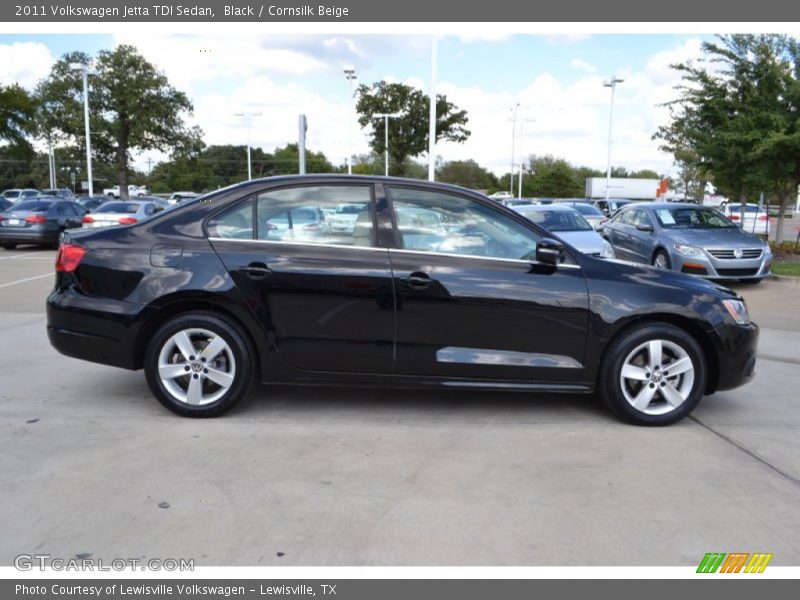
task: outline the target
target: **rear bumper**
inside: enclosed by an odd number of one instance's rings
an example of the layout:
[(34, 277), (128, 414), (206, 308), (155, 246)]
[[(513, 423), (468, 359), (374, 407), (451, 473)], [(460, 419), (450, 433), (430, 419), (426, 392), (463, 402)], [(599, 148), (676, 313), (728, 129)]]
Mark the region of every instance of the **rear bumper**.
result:
[(10, 227), (2, 227), (0, 230), (0, 243), (6, 242), (19, 243), (42, 244), (48, 244), (57, 242), (59, 233), (58, 230), (34, 230), (31, 228), (19, 228), (18, 230)]
[(134, 351), (138, 318), (142, 310), (141, 306), (121, 301), (87, 296), (70, 288), (62, 289), (56, 288), (47, 298), (46, 306), (48, 338), (52, 346), (59, 352), (64, 355), (89, 361), (133, 370), (138, 368)]
[(716, 330), (721, 346), (718, 351), (719, 363), (719, 370), (716, 391), (730, 390), (741, 386), (749, 382), (755, 374), (756, 356), (759, 333), (759, 328), (754, 322), (744, 326), (728, 324), (720, 326)]

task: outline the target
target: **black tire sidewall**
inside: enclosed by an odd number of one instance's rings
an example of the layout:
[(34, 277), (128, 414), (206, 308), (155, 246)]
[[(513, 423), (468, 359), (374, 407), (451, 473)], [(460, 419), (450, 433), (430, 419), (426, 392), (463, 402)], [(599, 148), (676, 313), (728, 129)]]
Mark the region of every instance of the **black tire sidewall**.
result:
[(653, 264), (655, 267), (657, 258), (659, 255), (663, 255), (666, 260), (666, 270), (672, 270), (672, 263), (670, 257), (668, 253), (661, 248), (654, 253), (653, 258)]
[[(707, 364), (701, 347), (693, 337), (682, 329), (670, 324), (659, 323), (643, 325), (626, 331), (611, 343), (607, 350), (602, 364), (599, 385), (599, 392), (606, 405), (616, 414), (629, 423), (654, 426), (668, 425), (678, 421), (693, 411), (704, 394), (707, 380)], [(620, 388), (620, 374), (623, 363), (628, 354), (637, 346), (651, 339), (662, 339), (671, 341), (682, 347), (692, 359), (695, 371), (694, 385), (688, 399), (677, 409), (664, 415), (650, 415), (639, 412), (628, 403)]]
[[(253, 383), (253, 353), (247, 338), (234, 322), (215, 314), (197, 312), (174, 317), (161, 326), (154, 335), (145, 353), (144, 369), (149, 388), (159, 402), (174, 413), (183, 416), (201, 418), (213, 417), (228, 411), (247, 395)], [(225, 339), (233, 354), (236, 365), (236, 372), (233, 385), (223, 397), (212, 403), (201, 406), (192, 406), (175, 399), (165, 388), (158, 375), (158, 357), (165, 342), (178, 331), (191, 328), (200, 328), (209, 330)]]

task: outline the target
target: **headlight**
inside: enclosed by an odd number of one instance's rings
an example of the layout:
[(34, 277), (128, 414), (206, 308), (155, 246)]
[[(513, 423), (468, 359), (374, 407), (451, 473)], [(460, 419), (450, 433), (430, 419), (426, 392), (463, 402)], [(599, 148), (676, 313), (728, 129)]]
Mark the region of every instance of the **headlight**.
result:
[(750, 322), (748, 311), (744, 301), (729, 299), (722, 300), (722, 302), (727, 311), (737, 324), (745, 325)]
[(765, 256), (773, 254), (772, 253), (771, 248), (768, 243), (765, 245), (765, 250), (764, 252)]
[(603, 240), (603, 245), (600, 254), (601, 258), (611, 259), (615, 258), (613, 247), (611, 245), (607, 240)]
[(674, 249), (679, 253), (684, 256), (691, 257), (701, 257), (703, 254), (699, 248), (691, 246), (679, 244), (675, 244)]

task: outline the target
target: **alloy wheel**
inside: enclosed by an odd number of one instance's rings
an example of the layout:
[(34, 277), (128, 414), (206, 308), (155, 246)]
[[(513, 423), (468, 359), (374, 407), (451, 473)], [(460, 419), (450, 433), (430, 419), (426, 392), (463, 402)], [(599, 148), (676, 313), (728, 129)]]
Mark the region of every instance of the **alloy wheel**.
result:
[(224, 396), (234, 383), (236, 372), (236, 364), (232, 350), (223, 337), (209, 330), (200, 328), (182, 329), (169, 337), (163, 345), (158, 358), (158, 376), (165, 390), (178, 401), (192, 406), (202, 406), (215, 402)]
[(635, 410), (648, 415), (664, 415), (677, 409), (690, 397), (695, 379), (695, 365), (686, 350), (672, 341), (661, 339), (655, 339), (640, 344), (629, 353), (623, 362), (620, 374), (620, 385), (625, 399)]

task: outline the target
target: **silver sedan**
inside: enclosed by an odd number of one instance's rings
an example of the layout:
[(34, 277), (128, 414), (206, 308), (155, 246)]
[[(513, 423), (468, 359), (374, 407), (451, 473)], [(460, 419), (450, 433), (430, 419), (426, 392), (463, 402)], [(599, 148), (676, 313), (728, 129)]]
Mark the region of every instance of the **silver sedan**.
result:
[(744, 231), (714, 208), (681, 203), (647, 203), (626, 205), (605, 224), (601, 235), (613, 246), (617, 258), (713, 279), (734, 279), (756, 283), (770, 274), (772, 255), (768, 244), (759, 238)]

